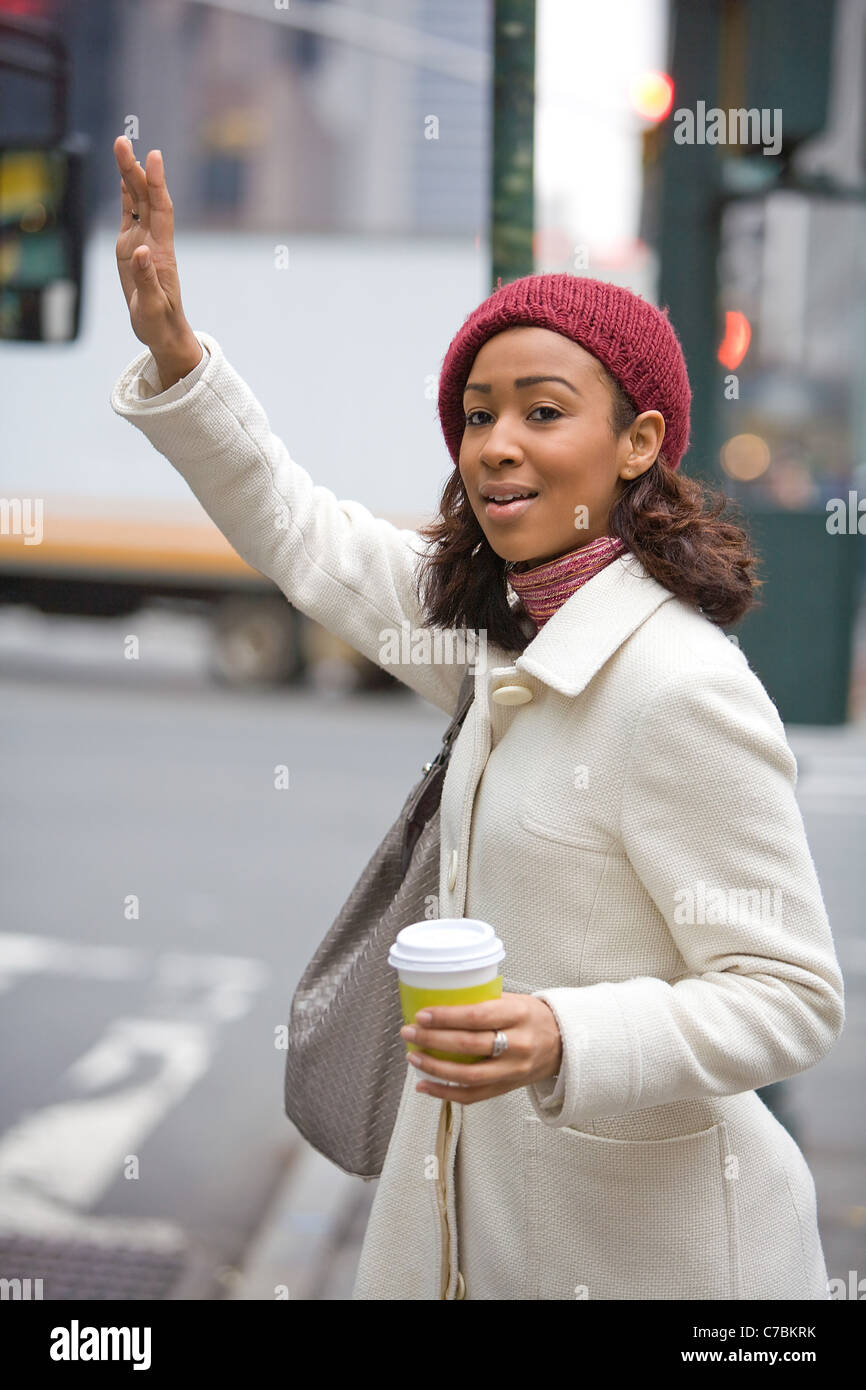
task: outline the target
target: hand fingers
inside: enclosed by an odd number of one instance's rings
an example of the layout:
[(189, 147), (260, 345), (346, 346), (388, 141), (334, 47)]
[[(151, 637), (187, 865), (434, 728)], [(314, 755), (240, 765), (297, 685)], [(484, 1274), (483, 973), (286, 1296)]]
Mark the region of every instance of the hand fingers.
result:
[(527, 1084), (527, 1075), (514, 1056), (509, 1057), (507, 1053), (498, 1058), (476, 1063), (450, 1062), (412, 1052), (408, 1057), (420, 1059), (413, 1064), (417, 1074), (416, 1091), (443, 1099), (455, 1100), (461, 1103), (470, 1103), (514, 1090)]
[(166, 183), (163, 158), (160, 150), (151, 150), (147, 154), (145, 168), (146, 184), (150, 205), (152, 211), (170, 212), (173, 206), (168, 191)]
[(124, 136), (120, 136), (115, 140), (113, 148), (117, 165), (121, 175), (125, 180), (133, 196), (138, 199), (146, 195), (146, 177), (145, 172), (136, 157), (130, 140)]
[(432, 1028), (449, 1029), (490, 1029), (494, 1031), (511, 1027), (523, 1022), (526, 1016), (527, 996), (506, 992), (499, 998), (468, 1005), (436, 1006), (426, 1006), (419, 1014), (429, 1015), (429, 1021), (416, 1019), (414, 1024), (420, 1037), (421, 1033)]
[(174, 226), (173, 205), (166, 185), (164, 166), (161, 151), (153, 150), (148, 153), (146, 164), (146, 173), (149, 197), (150, 229), (155, 241), (167, 252), (173, 251), (173, 230)]
[[(122, 179), (131, 199), (131, 211), (138, 212), (140, 225), (147, 229), (150, 223), (150, 201), (146, 173), (135, 156), (131, 143), (127, 137), (118, 137), (114, 144), (115, 157)], [(136, 219), (130, 218), (130, 223)]]
[(136, 224), (137, 219), (133, 218), (132, 213), (138, 211), (125, 180), (121, 177), (120, 181), (122, 217), (121, 222), (121, 231), (127, 231)]
[(136, 247), (131, 260), (140, 311), (145, 314), (162, 308), (165, 299), (165, 295), (156, 272), (152, 255), (143, 247)]
[(496, 1029), (461, 1032), (454, 1030), (440, 1030), (429, 1028), (416, 1028), (415, 1037), (404, 1039), (425, 1051), (435, 1050), (472, 1056), (490, 1056), (492, 1052), (492, 1040)]
[(464, 1086), (475, 1087), (506, 1081), (517, 1082), (522, 1074), (520, 1059), (509, 1052), (497, 1058), (492, 1058), (489, 1048), (485, 1056), (490, 1059), (477, 1062), (454, 1062), (417, 1053), (409, 1053), (409, 1062), (423, 1079), (455, 1081)]

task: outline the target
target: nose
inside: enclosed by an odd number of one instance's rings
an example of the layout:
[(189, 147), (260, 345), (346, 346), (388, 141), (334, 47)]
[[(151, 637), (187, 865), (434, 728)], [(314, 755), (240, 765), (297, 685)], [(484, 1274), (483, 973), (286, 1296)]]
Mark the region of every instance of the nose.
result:
[(505, 463), (522, 461), (524, 456), (519, 437), (519, 425), (505, 414), (500, 416), (487, 434), (480, 457), (480, 463), (490, 465), (500, 465)]

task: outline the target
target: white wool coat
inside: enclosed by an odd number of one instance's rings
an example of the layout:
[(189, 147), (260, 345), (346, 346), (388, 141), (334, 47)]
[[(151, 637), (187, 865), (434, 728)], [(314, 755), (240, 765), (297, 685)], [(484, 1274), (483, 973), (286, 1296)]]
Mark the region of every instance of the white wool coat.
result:
[[(712, 623), (649, 576), (634, 556), (626, 553), (569, 597), (520, 655), (489, 644), (475, 666), (475, 699), (453, 749), (441, 800), (440, 916), (477, 917), (492, 923), (505, 944), (504, 989), (546, 999), (563, 1035), (560, 1075), (469, 1106), (420, 1094), (410, 1066), (368, 1226), (352, 1298), (362, 1300), (515, 1299), (808, 1300), (828, 1298), (813, 1178), (798, 1146), (754, 1089), (807, 1070), (826, 1056), (844, 1027), (843, 981), (795, 793), (797, 768), (776, 708), (742, 652)], [(208, 333), (198, 333), (210, 355), (191, 379), (155, 400), (161, 386), (149, 351), (134, 358), (113, 387), (110, 404), (169, 459), (242, 558), (276, 582), (294, 606), (377, 662), (387, 633), (424, 626), (415, 583), (422, 538), (315, 484), (271, 430), (261, 405)], [(412, 659), (389, 666), (395, 675), (451, 716), (465, 666)]]

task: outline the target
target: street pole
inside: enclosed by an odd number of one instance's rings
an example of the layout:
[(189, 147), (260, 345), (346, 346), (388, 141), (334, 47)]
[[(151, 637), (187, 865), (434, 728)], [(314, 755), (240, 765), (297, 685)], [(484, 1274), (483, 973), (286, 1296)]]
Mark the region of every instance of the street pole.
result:
[(533, 236), (534, 232), (534, 155), (536, 8), (535, 0), (495, 0), (493, 22), (494, 65), (492, 87), (491, 290), (534, 272)]

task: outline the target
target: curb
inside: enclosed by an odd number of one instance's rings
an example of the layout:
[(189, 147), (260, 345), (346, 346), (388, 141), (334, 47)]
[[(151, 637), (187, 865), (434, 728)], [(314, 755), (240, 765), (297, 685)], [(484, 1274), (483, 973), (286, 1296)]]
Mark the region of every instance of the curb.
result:
[(349, 1300), (351, 1295), (367, 1221), (378, 1180), (369, 1181), (346, 1174), (317, 1151), (295, 1130), (293, 1157), (256, 1234), (246, 1252), (229, 1298), (233, 1300)]

